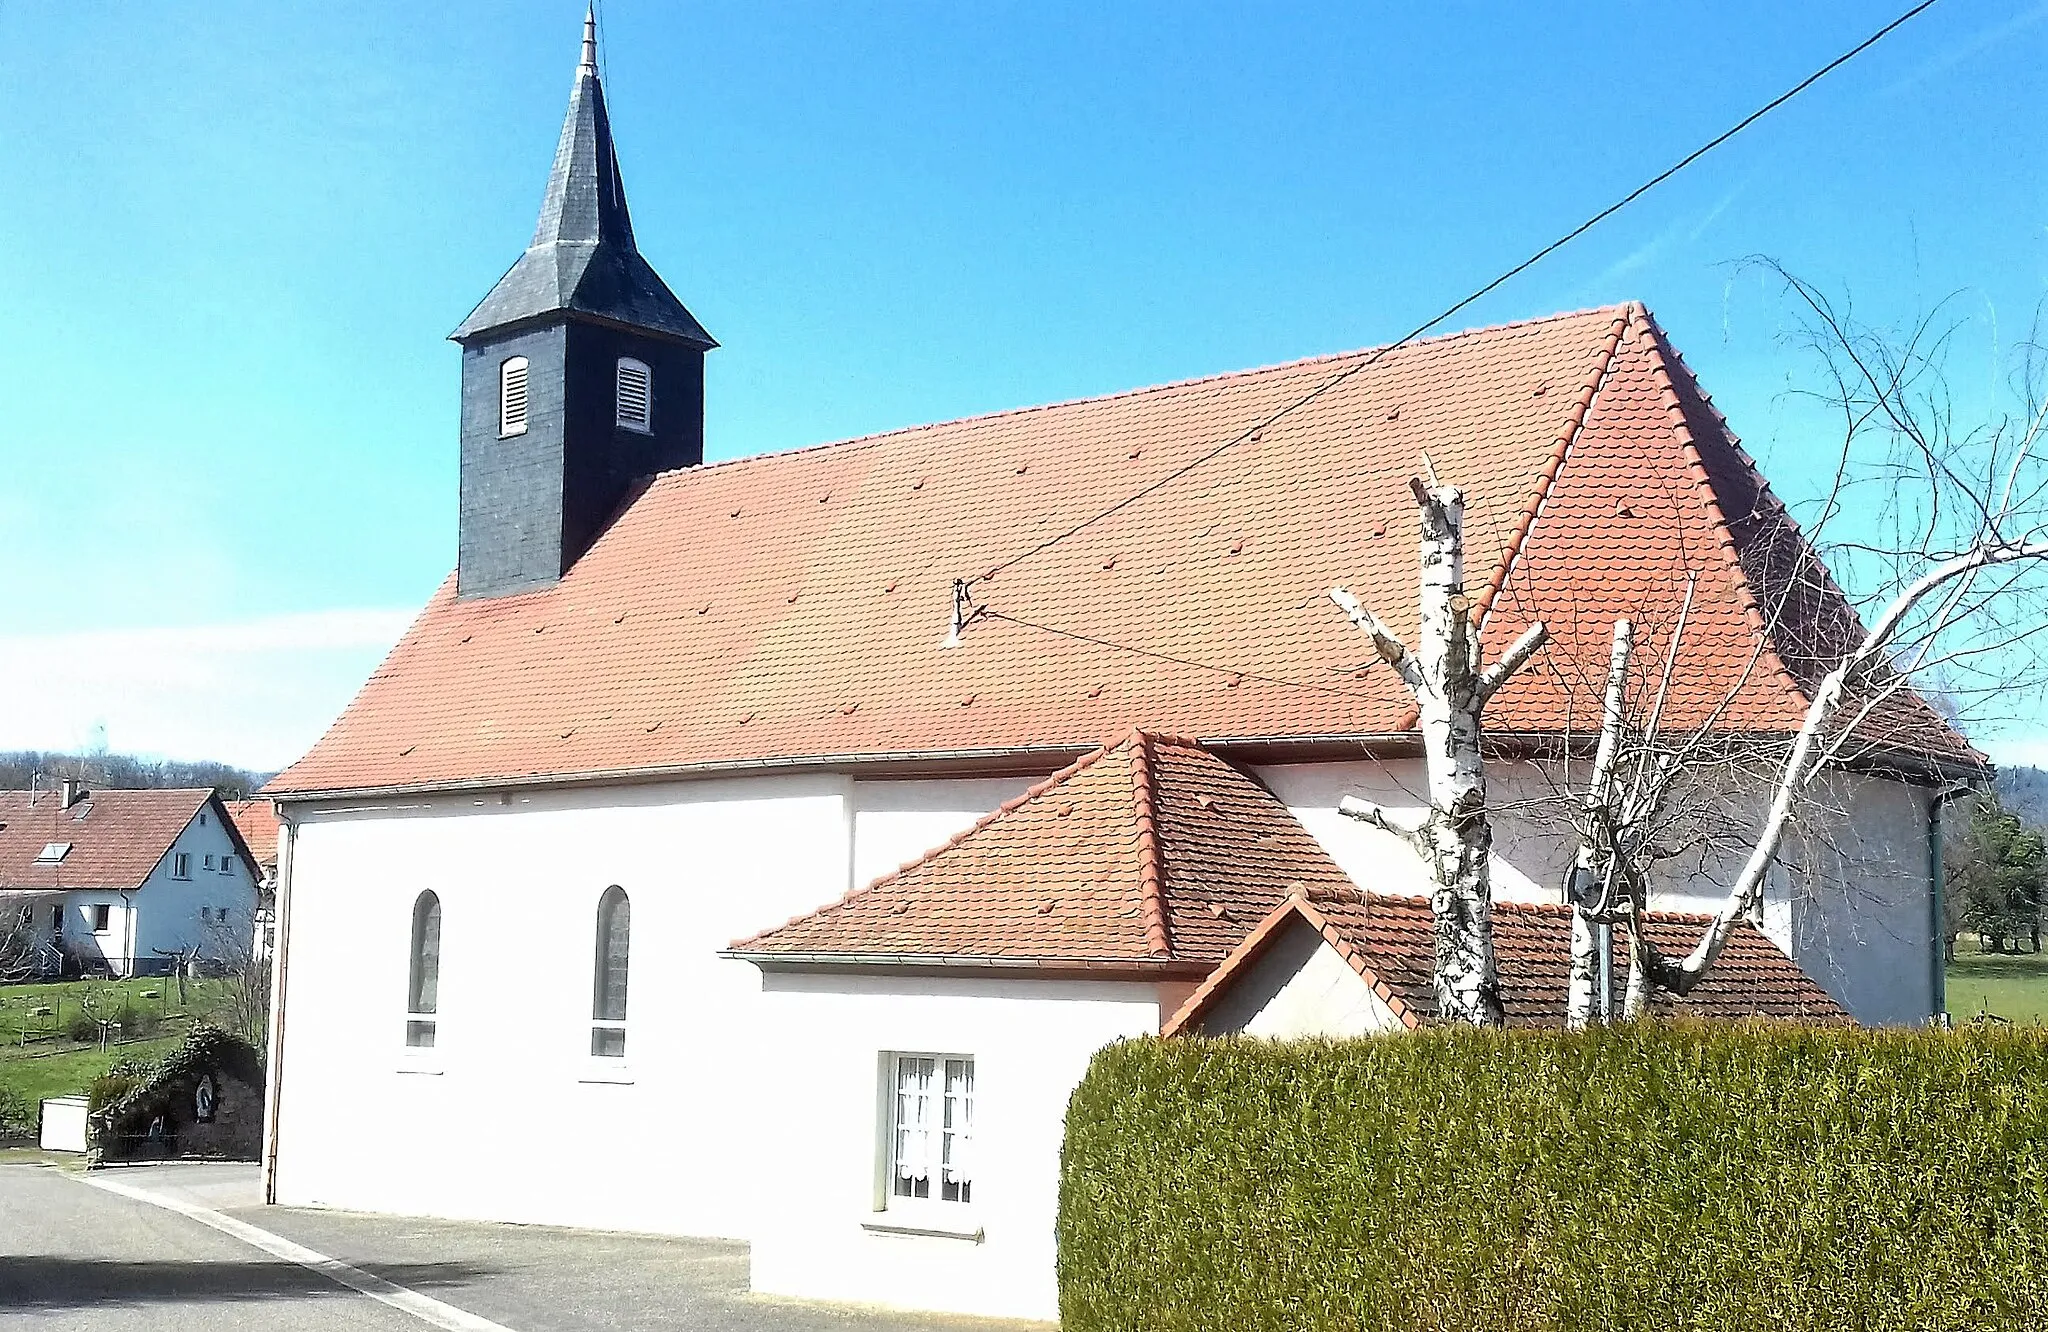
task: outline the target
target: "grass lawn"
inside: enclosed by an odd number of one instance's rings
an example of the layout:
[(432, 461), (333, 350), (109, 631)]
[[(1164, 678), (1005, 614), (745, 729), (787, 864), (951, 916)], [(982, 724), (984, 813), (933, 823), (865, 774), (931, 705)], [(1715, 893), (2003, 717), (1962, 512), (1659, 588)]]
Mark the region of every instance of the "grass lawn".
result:
[(1956, 960), (1947, 967), (1948, 1007), (1953, 1019), (1960, 1024), (1985, 1012), (2023, 1024), (2048, 1024), (2048, 953), (2012, 955), (1978, 954), (1970, 940), (1959, 940)]
[[(81, 1093), (116, 1060), (124, 1058), (155, 1059), (176, 1046), (193, 1024), (219, 1008), (225, 983), (217, 980), (187, 981), (187, 1001), (181, 1006), (175, 979), (148, 977), (119, 981), (77, 981), (0, 987), (0, 1087), (16, 1090), (33, 1102), (52, 1096)], [(160, 1022), (156, 1036), (100, 1050), (97, 1042), (77, 1043), (61, 1033), (89, 998), (94, 1012), (111, 1014), (125, 1003)], [(36, 1039), (54, 1030), (59, 1033), (55, 1039)], [(38, 1015), (35, 1010), (48, 1007), (50, 1015)], [(21, 1040), (25, 1026), (30, 1039)]]

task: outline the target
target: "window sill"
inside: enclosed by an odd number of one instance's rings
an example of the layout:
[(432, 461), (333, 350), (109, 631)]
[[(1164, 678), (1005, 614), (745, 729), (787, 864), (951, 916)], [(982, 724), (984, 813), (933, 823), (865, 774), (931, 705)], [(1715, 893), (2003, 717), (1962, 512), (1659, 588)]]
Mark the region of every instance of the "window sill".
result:
[(398, 1064), (395, 1071), (401, 1074), (433, 1076), (442, 1076), (445, 1070), (442, 1065), (437, 1062), (406, 1060)]
[(615, 1062), (607, 1063), (593, 1059), (580, 1072), (577, 1080), (581, 1084), (633, 1085), (636, 1080), (633, 1070), (629, 1067)]
[(861, 1222), (862, 1228), (870, 1233), (963, 1240), (978, 1244), (985, 1241), (985, 1230), (969, 1218), (950, 1220), (935, 1217), (931, 1218), (890, 1217), (889, 1213), (882, 1213)]

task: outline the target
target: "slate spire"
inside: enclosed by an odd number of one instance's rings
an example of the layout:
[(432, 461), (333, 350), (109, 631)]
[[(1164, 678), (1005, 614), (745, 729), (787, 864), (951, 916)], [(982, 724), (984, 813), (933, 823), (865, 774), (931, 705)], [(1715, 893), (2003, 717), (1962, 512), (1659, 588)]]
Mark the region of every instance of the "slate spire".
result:
[(533, 320), (565, 313), (668, 337), (708, 349), (717, 344), (637, 251), (597, 65), (594, 11), (586, 11), (580, 61), (535, 231), (527, 250), (450, 337), (458, 341)]

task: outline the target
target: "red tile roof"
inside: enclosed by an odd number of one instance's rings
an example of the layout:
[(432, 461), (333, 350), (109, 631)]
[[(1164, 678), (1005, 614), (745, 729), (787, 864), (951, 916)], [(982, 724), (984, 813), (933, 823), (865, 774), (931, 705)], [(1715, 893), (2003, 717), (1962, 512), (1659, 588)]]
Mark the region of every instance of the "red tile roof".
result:
[[(1745, 683), (1722, 725), (1783, 733), (1806, 709), (1801, 667), (1767, 592), (1797, 543), (1759, 479), (1640, 305), (1564, 315), (1410, 344), (1361, 369), (1364, 351), (659, 475), (553, 589), (493, 599), (457, 600), (451, 577), (322, 741), (266, 789), (287, 795), (863, 758), (1080, 751), (1094, 738), (1140, 724), (1222, 741), (1381, 737), (1410, 728), (1409, 699), (1324, 595), (1344, 583), (1403, 633), (1415, 618), (1413, 504), (1404, 481), (1428, 462), (1468, 492), (1468, 560), (1496, 649), (1535, 614), (1553, 621), (1557, 671), (1528, 671), (1489, 708), (1495, 729), (1550, 731), (1587, 712), (1613, 618), (1626, 611), (1643, 621), (1643, 660), (1654, 660), (1689, 570), (1701, 575), (1672, 724), (1699, 719), (1730, 685)], [(943, 650), (954, 579), (980, 574), (1165, 477), (1348, 371), (1359, 371), (1231, 448), (973, 589), (990, 614), (969, 625), (963, 647)], [(1913, 699), (1899, 704), (1917, 742), (1969, 762), (1968, 747)], [(1847, 612), (1821, 587), (1794, 606), (1805, 619), (1839, 622)]]
[(261, 798), (224, 802), (227, 813), (246, 844), (255, 864), (262, 869), (274, 869), (277, 864), (279, 823), (273, 802)]
[[(1166, 1035), (1200, 1030), (1203, 1014), (1290, 920), (1301, 919), (1317, 930), (1409, 1028), (1434, 1021), (1434, 924), (1428, 899), (1365, 894), (1349, 888), (1336, 892), (1295, 894), (1262, 921), (1162, 1027)], [(1819, 1022), (1848, 1022), (1848, 1014), (1760, 931), (1743, 922), (1716, 963), (1688, 995), (1653, 994), (1654, 1014), (1732, 1019), (1762, 1017)], [(1561, 1026), (1566, 1012), (1570, 914), (1564, 906), (1497, 901), (1493, 905), (1494, 944), (1506, 1018), (1509, 1026)], [(1650, 938), (1667, 954), (1684, 955), (1696, 944), (1709, 917), (1655, 913), (1646, 918)], [(1625, 948), (1617, 937), (1614, 975), (1626, 976)]]
[[(142, 885), (196, 814), (213, 799), (212, 789), (94, 789), (68, 809), (61, 808), (59, 791), (0, 791), (0, 890), (134, 889)], [(55, 865), (34, 863), (48, 843), (71, 843), (70, 850)]]
[(1008, 803), (941, 847), (832, 905), (733, 945), (735, 955), (772, 962), (862, 959), (900, 963), (1110, 967), (1199, 976), (1227, 955), (1252, 926), (1292, 892), (1348, 889), (1349, 880), (1280, 802), (1257, 783), (1190, 741), (1138, 732), (1099, 749)]

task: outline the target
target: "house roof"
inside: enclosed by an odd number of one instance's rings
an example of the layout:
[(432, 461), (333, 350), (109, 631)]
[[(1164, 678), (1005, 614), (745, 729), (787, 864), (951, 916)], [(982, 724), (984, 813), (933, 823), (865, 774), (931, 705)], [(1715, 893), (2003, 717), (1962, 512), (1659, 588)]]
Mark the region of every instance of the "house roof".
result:
[[(1539, 614), (1552, 625), (1551, 669), (1525, 671), (1488, 706), (1491, 730), (1552, 733), (1595, 714), (1613, 618), (1638, 618), (1638, 661), (1659, 662), (1689, 574), (1698, 578), (1667, 725), (1700, 722), (1733, 690), (1719, 726), (1785, 734), (1800, 725), (1813, 673), (1809, 622), (1854, 623), (1838, 593), (1785, 553), (1804, 544), (1644, 309), (1632, 304), (963, 421), (660, 474), (551, 589), (460, 601), (450, 577), (324, 738), (265, 789), (287, 797), (857, 760), (1074, 753), (1136, 724), (1217, 743), (1354, 744), (1411, 732), (1409, 697), (1325, 595), (1344, 584), (1404, 635), (1415, 629), (1414, 506), (1405, 480), (1426, 466), (1467, 490), (1468, 581), (1484, 614), (1482, 639), (1495, 652)], [(1889, 746), (1973, 764), (1975, 753), (1909, 692), (1880, 719)], [(989, 574), (959, 648), (943, 649), (956, 579)], [(1008, 560), (1122, 501), (1112, 513), (1024, 559)], [(1771, 593), (1797, 587), (1788, 625)]]
[[(1340, 891), (1295, 893), (1256, 926), (1161, 1028), (1168, 1035), (1200, 1030), (1202, 1017), (1291, 920), (1306, 921), (1366, 981), (1401, 1021), (1411, 1028), (1434, 1022), (1434, 921), (1428, 899), (1368, 894), (1348, 886)], [(1829, 1022), (1849, 1021), (1847, 1013), (1791, 959), (1751, 924), (1740, 923), (1721, 957), (1686, 997), (1657, 992), (1650, 1003), (1654, 1013), (1728, 1019), (1760, 1017)], [(1564, 906), (1495, 900), (1492, 906), (1492, 928), (1504, 1013), (1509, 1026), (1561, 1026), (1566, 1010), (1571, 911)], [(1666, 954), (1689, 954), (1711, 917), (1652, 912), (1645, 919), (1649, 937)], [(1625, 944), (1616, 937), (1615, 976), (1626, 975)]]
[(653, 332), (706, 349), (717, 345), (637, 250), (597, 64), (594, 18), (587, 12), (581, 58), (537, 224), (529, 247), (450, 337), (461, 340), (564, 312)]
[(1348, 887), (1346, 876), (1274, 796), (1242, 773), (1188, 740), (1135, 731), (1039, 783), (942, 846), (834, 904), (732, 945), (732, 954), (765, 963), (866, 962), (1080, 967), (1202, 974), (1228, 954), (1250, 928), (1291, 893)]
[(223, 802), (228, 816), (244, 841), (255, 865), (268, 869), (276, 867), (278, 853), (279, 823), (273, 802), (267, 799), (258, 798)]
[[(129, 890), (141, 887), (189, 823), (210, 802), (241, 853), (248, 855), (248, 847), (210, 788), (90, 790), (69, 808), (62, 808), (58, 790), (0, 791), (0, 889), (47, 891), (95, 889)], [(36, 864), (40, 853), (51, 844), (70, 844), (62, 859), (52, 864)]]

